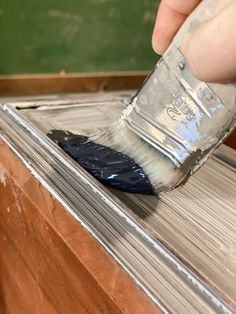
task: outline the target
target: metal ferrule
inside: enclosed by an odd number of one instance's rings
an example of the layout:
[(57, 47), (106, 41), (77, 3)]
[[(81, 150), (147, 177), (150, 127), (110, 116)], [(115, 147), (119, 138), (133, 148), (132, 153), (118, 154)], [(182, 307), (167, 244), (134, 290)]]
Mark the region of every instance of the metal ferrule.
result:
[[(212, 85), (216, 91), (221, 90), (218, 84), (210, 85), (198, 80), (193, 76), (185, 58), (174, 44), (172, 44), (157, 64), (154, 70), (144, 83), (144, 84), (133, 98), (129, 106), (124, 110), (123, 117), (127, 122), (128, 127), (139, 136), (170, 159), (178, 167), (187, 172), (191, 173), (198, 169), (207, 158), (211, 151), (217, 147), (235, 126), (236, 118), (236, 105), (235, 98), (226, 103), (213, 90)], [(227, 85), (226, 90), (227, 97), (232, 87), (232, 83)], [(235, 85), (233, 89), (235, 92)]]

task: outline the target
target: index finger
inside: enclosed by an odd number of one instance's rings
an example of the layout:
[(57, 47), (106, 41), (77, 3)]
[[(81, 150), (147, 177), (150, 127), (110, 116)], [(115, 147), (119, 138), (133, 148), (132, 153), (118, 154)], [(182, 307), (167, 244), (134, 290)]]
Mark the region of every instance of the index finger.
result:
[(193, 10), (202, 0), (162, 0), (160, 4), (155, 24), (152, 37), (152, 44), (153, 48), (157, 53), (162, 54), (166, 50), (174, 36), (180, 27), (187, 17)]

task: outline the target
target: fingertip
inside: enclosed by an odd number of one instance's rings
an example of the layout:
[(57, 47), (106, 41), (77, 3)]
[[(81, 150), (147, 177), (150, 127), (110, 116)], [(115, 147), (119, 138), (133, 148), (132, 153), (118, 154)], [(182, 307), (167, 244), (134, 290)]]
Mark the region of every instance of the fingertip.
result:
[(165, 35), (166, 30), (165, 26), (163, 29), (163, 12), (161, 4), (158, 10), (154, 27), (152, 35), (152, 47), (155, 52), (160, 55), (162, 55), (166, 49), (168, 45), (168, 41), (166, 44)]
[(162, 2), (161, 3), (158, 12), (153, 32), (152, 39), (152, 46), (155, 52), (161, 55), (163, 54), (170, 44), (172, 40), (179, 28), (182, 24), (186, 18), (186, 15), (183, 14), (175, 11), (169, 7), (164, 4), (166, 3)]
[(162, 55), (168, 46), (168, 43), (166, 43), (160, 38), (155, 34), (153, 34), (152, 39), (152, 47), (155, 53), (159, 54), (157, 55)]

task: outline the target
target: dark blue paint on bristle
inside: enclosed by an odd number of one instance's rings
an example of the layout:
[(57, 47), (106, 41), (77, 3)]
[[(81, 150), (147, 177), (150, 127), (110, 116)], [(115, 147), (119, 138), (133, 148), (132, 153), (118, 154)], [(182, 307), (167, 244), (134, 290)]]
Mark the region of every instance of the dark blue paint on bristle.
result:
[(69, 132), (58, 130), (53, 130), (47, 135), (55, 142), (67, 153), (86, 170), (101, 182), (111, 187), (127, 192), (145, 194), (154, 194), (153, 188), (149, 180), (140, 166), (129, 157), (108, 147), (96, 143), (90, 140), (86, 136), (76, 135)]

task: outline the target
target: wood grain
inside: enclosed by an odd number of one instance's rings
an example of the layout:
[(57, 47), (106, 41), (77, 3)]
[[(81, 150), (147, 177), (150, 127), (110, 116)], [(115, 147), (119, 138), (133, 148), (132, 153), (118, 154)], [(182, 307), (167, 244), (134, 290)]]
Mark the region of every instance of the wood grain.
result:
[[(161, 313), (128, 276), (120, 268), (102, 248), (82, 227), (51, 195), (29, 172), (22, 163), (4, 143), (0, 141), (0, 197), (1, 201), (0, 208), (0, 241), (2, 272), (0, 289), (2, 302), (1, 306), (6, 313), (14, 313), (14, 308), (18, 308), (17, 313), (43, 313), (45, 307), (47, 313), (155, 313)], [(14, 300), (14, 296), (18, 286), (21, 291)]]
[(53, 314), (57, 312), (44, 292), (38, 284), (36, 279), (27, 266), (27, 263), (24, 258), (17, 249), (8, 234), (0, 227), (0, 245), (1, 249), (0, 270), (1, 285), (0, 292), (0, 298), (2, 301), (0, 307), (0, 313), (4, 314), (6, 313), (10, 314), (21, 313), (30, 313), (35, 314), (48, 313)]
[(137, 89), (141, 85), (148, 74), (148, 72), (108, 72), (104, 73), (90, 73), (58, 74), (12, 75), (0, 76), (0, 97), (7, 96), (34, 95), (40, 94), (63, 93), (91, 92), (117, 90)]
[(214, 289), (232, 304), (236, 309), (236, 258), (235, 260), (236, 249), (236, 183), (235, 179), (236, 171), (223, 166), (221, 162), (211, 158), (190, 180), (185, 186), (168, 193), (161, 195), (160, 198), (149, 196), (132, 195), (127, 193), (115, 192), (118, 197), (141, 217), (146, 227), (151, 228), (156, 236), (163, 244), (169, 248), (197, 274), (207, 283), (211, 285)]
[[(234, 257), (236, 250), (236, 203), (235, 199), (236, 193), (235, 170), (215, 159), (210, 159), (202, 169), (192, 177), (186, 186), (169, 193), (156, 197), (128, 194), (115, 191), (111, 191), (141, 218), (146, 228), (151, 229), (157, 238), (183, 261), (208, 284), (232, 304), (236, 308), (236, 261)], [(78, 99), (76, 104), (59, 105), (59, 98), (57, 103), (45, 105), (36, 109), (23, 109), (22, 112), (42, 130), (46, 133), (51, 129), (55, 128), (69, 130), (76, 133), (87, 135), (94, 132), (100, 128), (110, 125), (119, 115), (122, 109), (121, 100), (115, 102), (110, 93), (110, 101), (104, 102), (101, 96), (97, 96), (97, 103), (93, 102), (88, 94), (87, 98)]]

